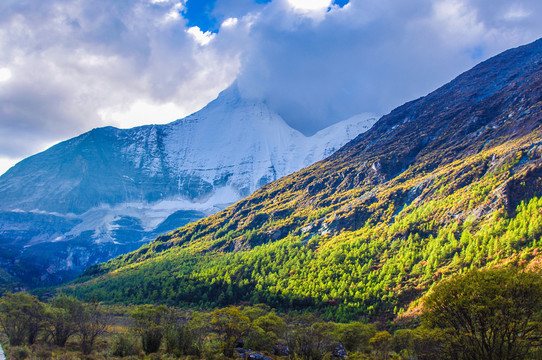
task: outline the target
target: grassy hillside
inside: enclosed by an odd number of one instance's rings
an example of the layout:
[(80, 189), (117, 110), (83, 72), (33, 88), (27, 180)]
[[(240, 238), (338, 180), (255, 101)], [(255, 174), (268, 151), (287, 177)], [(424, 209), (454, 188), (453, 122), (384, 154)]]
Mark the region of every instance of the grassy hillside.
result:
[(538, 260), (542, 219), (542, 45), (540, 41), (508, 51), (483, 63), (427, 96), (401, 106), (383, 118), (368, 132), (360, 136), (328, 159), (266, 186), (248, 198), (215, 215), (179, 229), (134, 252), (89, 269), (77, 282), (66, 289), (80, 296), (115, 302), (158, 302), (170, 304), (212, 306), (243, 302), (268, 304), (279, 309), (314, 309), (341, 321), (365, 315), (372, 318), (401, 312), (442, 277), (473, 267), (482, 267), (507, 262), (527, 263)]

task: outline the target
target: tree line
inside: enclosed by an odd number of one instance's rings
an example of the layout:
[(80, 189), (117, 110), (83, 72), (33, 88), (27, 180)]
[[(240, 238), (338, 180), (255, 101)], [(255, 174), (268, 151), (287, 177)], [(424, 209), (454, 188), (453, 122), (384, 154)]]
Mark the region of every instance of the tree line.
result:
[(6, 293), (0, 300), (0, 324), (11, 346), (30, 345), (36, 343), (40, 335), (48, 342), (59, 347), (64, 347), (70, 338), (77, 337), (80, 348), (83, 354), (89, 354), (92, 350), (97, 337), (105, 333), (111, 321), (111, 317), (99, 303), (87, 303), (61, 293), (46, 304), (38, 300), (38, 298), (25, 292), (17, 293)]
[[(61, 294), (44, 303), (34, 296), (23, 292), (12, 294), (7, 292), (0, 300), (0, 324), (10, 345), (8, 350), (13, 358), (35, 358), (40, 346), (77, 348), (82, 358), (99, 358), (151, 356), (155, 359), (196, 358), (207, 359), (234, 358), (238, 355), (248, 356), (251, 350), (267, 357), (307, 360), (319, 360), (350, 357), (354, 359), (469, 360), (532, 360), (542, 358), (542, 276), (537, 272), (511, 266), (493, 269), (475, 270), (449, 278), (434, 286), (418, 305), (419, 310), (390, 322), (369, 324), (359, 321), (340, 323), (326, 320), (322, 313), (277, 313), (267, 305), (243, 306), (230, 306), (209, 311), (168, 307), (164, 305), (144, 305), (127, 307), (123, 315), (97, 303), (86, 303), (67, 295)], [(97, 339), (104, 345), (96, 346)], [(72, 351), (71, 358), (76, 358)]]
[[(159, 242), (139, 249), (145, 261), (134, 261), (130, 254), (92, 268), (68, 290), (77, 296), (114, 303), (135, 303), (158, 302), (174, 306), (212, 307), (245, 302), (252, 304), (264, 303), (281, 311), (311, 309), (343, 323), (364, 316), (372, 320), (385, 314), (392, 316), (399, 314), (416, 297), (427, 291), (430, 285), (439, 279), (475, 268), (495, 266), (507, 261), (527, 263), (540, 258), (540, 239), (542, 235), (542, 198), (534, 197), (527, 202), (522, 202), (510, 214), (501, 209), (483, 218), (450, 219), (447, 224), (442, 224), (442, 217), (457, 203), (469, 200), (474, 193), (483, 195), (494, 186), (491, 176), (486, 183), (468, 186), (468, 193), (408, 206), (399, 212), (392, 223), (368, 221), (362, 228), (352, 231), (344, 231), (336, 236), (292, 233), (282, 239), (237, 252), (202, 251), (200, 245), (188, 243), (161, 252)], [(235, 240), (249, 236), (241, 230), (228, 230), (231, 225), (227, 224), (216, 233), (216, 241), (223, 242), (222, 235)], [(96, 279), (95, 274), (119, 268), (124, 270)], [(481, 205), (476, 200), (468, 210), (472, 211)], [(390, 206), (389, 211), (395, 214), (398, 210)]]

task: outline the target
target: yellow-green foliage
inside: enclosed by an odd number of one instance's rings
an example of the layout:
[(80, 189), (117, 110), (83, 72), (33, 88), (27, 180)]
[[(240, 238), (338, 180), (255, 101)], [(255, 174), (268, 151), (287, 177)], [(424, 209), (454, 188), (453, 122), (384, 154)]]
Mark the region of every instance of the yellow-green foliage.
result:
[(137, 251), (91, 269), (67, 290), (79, 296), (112, 302), (139, 303), (159, 302), (172, 305), (223, 306), (244, 301), (251, 303), (263, 302), (280, 309), (316, 309), (335, 319), (346, 320), (362, 316), (399, 313), (427, 290), (433, 282), (445, 276), (472, 268), (494, 265), (506, 261), (526, 261), (536, 254), (542, 227), (542, 199), (527, 194), (542, 194), (538, 189), (526, 189), (525, 202), (504, 192), (508, 183), (520, 179), (526, 173), (529, 163), (538, 159), (526, 155), (536, 136), (531, 135), (434, 167), (436, 160), (427, 156), (389, 181), (374, 185), (363, 183), (342, 190), (341, 178), (348, 179), (355, 164), (338, 162), (333, 172), (320, 163), (282, 180), (266, 186), (249, 198), (215, 215), (184, 227)]

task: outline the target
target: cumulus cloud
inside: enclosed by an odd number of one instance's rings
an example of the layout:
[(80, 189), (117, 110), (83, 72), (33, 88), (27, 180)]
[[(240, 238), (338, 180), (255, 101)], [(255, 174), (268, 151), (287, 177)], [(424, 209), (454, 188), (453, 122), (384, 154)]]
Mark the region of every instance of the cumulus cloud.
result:
[(320, 20), (324, 18), (327, 11), (332, 4), (332, 0), (288, 0), (288, 4), (290, 8), (294, 11), (302, 14), (305, 16), (318, 20)]
[[(382, 0), (353, 0), (341, 7), (328, 0), (208, 0), (205, 6), (192, 0), (51, 0), (47, 1), (3, 0), (0, 6), (0, 174), (11, 161), (29, 155), (51, 144), (95, 127), (108, 125), (127, 127), (148, 123), (164, 123), (198, 110), (236, 79), (244, 96), (264, 99), (293, 126), (308, 134), (360, 112), (385, 113), (404, 102), (426, 94), (482, 60), (508, 48), (532, 41), (542, 35), (542, 3), (538, 0), (422, 0), (404, 1)], [(191, 2), (205, 11), (196, 14), (207, 18), (191, 18)]]
[(310, 135), (324, 126), (364, 111), (383, 114), (406, 101), (422, 96), (484, 59), (508, 48), (532, 41), (542, 34), (541, 3), (534, 0), (512, 2), (501, 0), (479, 1), (453, 0), (421, 0), (402, 2), (387, 0), (352, 1), (343, 8), (333, 7), (317, 20), (298, 12), (293, 0), (272, 2), (254, 25), (251, 34), (251, 43), (243, 58), (243, 65), (238, 81), (245, 96), (263, 98), (292, 125)]
[(210, 43), (212, 39), (217, 35), (215, 34), (214, 34), (210, 31), (203, 32), (199, 27), (195, 26), (191, 27), (186, 30), (188, 34), (190, 34), (199, 45), (204, 46)]
[(6, 82), (10, 79), (11, 79), (12, 74), (10, 69), (8, 68), (0, 68), (0, 83), (5, 82)]
[(210, 41), (214, 35), (190, 31), (181, 15), (185, 2), (165, 0), (95, 0), (91, 1), (61, 0), (44, 1), (6, 0), (0, 4), (0, 111), (0, 153), (4, 159), (28, 156), (53, 142), (68, 138), (95, 127), (108, 125), (127, 127), (148, 123), (165, 123), (188, 114), (202, 107), (235, 78), (239, 65), (238, 48), (226, 46), (219, 41), (214, 47), (201, 46)]

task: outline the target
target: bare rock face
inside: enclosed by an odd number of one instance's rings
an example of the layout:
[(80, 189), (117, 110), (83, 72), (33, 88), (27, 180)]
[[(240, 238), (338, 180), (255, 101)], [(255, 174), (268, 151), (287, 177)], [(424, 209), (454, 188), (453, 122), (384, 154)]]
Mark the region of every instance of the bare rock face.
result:
[(216, 212), (252, 193), (263, 185), (320, 160), (329, 155), (360, 133), (369, 129), (376, 120), (372, 115), (361, 115), (341, 122), (308, 137), (286, 124), (280, 116), (270, 111), (264, 102), (243, 99), (234, 84), (206, 107), (194, 114), (166, 125), (152, 125), (126, 129), (109, 127), (96, 129), (61, 143), (43, 152), (23, 160), (0, 177), (0, 266), (30, 285), (44, 285), (70, 279), (89, 266), (135, 249), (159, 235)]

